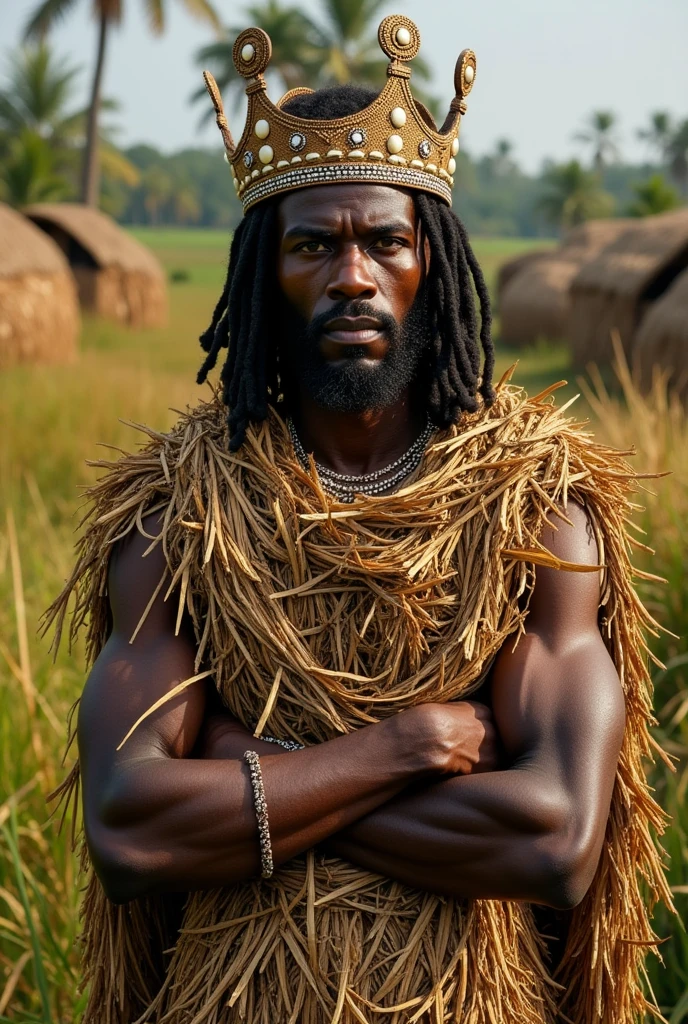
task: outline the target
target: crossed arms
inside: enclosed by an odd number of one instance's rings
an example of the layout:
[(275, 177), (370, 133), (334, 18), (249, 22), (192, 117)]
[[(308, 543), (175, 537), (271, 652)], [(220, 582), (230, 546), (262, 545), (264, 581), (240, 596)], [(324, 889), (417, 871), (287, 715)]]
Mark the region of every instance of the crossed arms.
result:
[[(165, 568), (160, 547), (142, 560), (147, 541), (136, 534), (112, 555), (109, 583), (113, 630), (86, 683), (79, 711), (78, 734), (86, 834), (92, 861), (110, 899), (121, 903), (148, 893), (212, 888), (255, 877), (260, 872), (256, 820), (243, 752), (251, 747), (261, 755), (275, 866), (316, 845), (366, 868), (425, 890), (461, 897), (522, 900), (563, 908), (575, 906), (587, 890), (599, 860), (624, 727), (624, 703), (620, 683), (598, 630), (599, 574), (567, 573), (539, 567), (525, 634), (515, 649), (508, 641), (498, 656), (488, 685), (491, 707), (471, 701), (413, 707), (389, 719), (303, 751), (285, 753), (254, 738), (213, 702), (213, 690), (196, 683), (141, 724), (119, 753), (115, 748), (141, 713), (193, 671), (194, 647), (190, 634), (174, 636), (175, 608), (157, 598), (133, 645), (128, 642)], [(574, 526), (560, 522), (542, 540), (562, 560), (597, 564), (597, 551), (584, 510), (570, 504), (567, 513)]]

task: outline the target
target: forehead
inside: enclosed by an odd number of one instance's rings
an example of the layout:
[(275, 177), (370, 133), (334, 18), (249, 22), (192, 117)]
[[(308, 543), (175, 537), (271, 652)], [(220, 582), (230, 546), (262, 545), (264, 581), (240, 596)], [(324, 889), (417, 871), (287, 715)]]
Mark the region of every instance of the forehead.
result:
[(412, 231), (416, 224), (416, 212), (411, 194), (407, 191), (393, 186), (352, 183), (348, 184), (326, 185), (296, 190), (282, 198), (279, 207), (279, 224), (283, 232), (298, 224), (335, 229), (350, 223), (358, 230), (371, 230), (377, 226), (395, 223), (406, 224)]

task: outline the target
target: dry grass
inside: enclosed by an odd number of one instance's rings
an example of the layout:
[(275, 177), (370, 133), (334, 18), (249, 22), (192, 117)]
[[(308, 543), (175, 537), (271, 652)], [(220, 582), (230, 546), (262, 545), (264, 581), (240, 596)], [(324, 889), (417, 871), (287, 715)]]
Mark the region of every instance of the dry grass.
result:
[[(75, 863), (65, 833), (58, 839), (54, 823), (46, 823), (45, 795), (59, 777), (66, 713), (83, 683), (83, 650), (62, 651), (53, 666), (46, 643), (35, 636), (38, 617), (60, 589), (72, 563), (78, 485), (91, 481), (83, 460), (96, 456), (95, 439), (125, 447), (131, 444), (132, 432), (117, 421), (121, 415), (165, 430), (175, 419), (168, 406), (182, 407), (198, 395), (193, 379), (199, 356), (193, 340), (205, 321), (221, 283), (226, 239), (196, 234), (189, 248), (181, 237), (160, 254), (168, 269), (189, 266), (190, 281), (172, 288), (171, 329), (131, 332), (95, 321), (86, 322), (79, 368), (18, 368), (0, 376), (0, 822), (0, 1020), (69, 1024), (78, 1017), (76, 958), (73, 945), (77, 931)], [(648, 400), (641, 400), (630, 379), (624, 376), (624, 393), (606, 394), (602, 386), (590, 398), (602, 437), (622, 447), (636, 445), (638, 467), (673, 470), (673, 476), (655, 482), (640, 518), (656, 550), (646, 567), (668, 579), (670, 585), (645, 591), (657, 615), (674, 633), (685, 635), (688, 599), (685, 565), (688, 554), (688, 428), (681, 410), (667, 399), (661, 380)], [(680, 911), (688, 911), (688, 815), (686, 811), (688, 727), (688, 658), (685, 641), (664, 637), (654, 644), (668, 671), (656, 673), (660, 728), (670, 750), (683, 759), (675, 776), (660, 771), (655, 782), (660, 800), (676, 817), (665, 843), (672, 856), (670, 875)], [(662, 917), (656, 922), (659, 933), (671, 937), (663, 948), (668, 971), (651, 965), (651, 980), (659, 1003), (673, 1024), (688, 1019), (688, 939), (675, 920)], [(566, 372), (565, 352), (544, 347), (523, 356), (519, 376), (533, 392)], [(499, 259), (492, 247), (484, 254), (492, 268)]]

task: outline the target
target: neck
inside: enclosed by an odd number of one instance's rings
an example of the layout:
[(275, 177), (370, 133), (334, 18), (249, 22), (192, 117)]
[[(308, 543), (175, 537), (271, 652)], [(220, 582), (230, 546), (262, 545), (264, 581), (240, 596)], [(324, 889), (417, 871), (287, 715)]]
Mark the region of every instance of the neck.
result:
[(426, 421), (425, 413), (415, 408), (409, 389), (396, 404), (384, 409), (367, 410), (359, 413), (341, 413), (319, 407), (306, 397), (302, 397), (293, 419), (306, 452), (312, 452), (316, 461), (338, 473), (350, 475), (360, 475), (384, 468), (404, 453), (422, 432)]

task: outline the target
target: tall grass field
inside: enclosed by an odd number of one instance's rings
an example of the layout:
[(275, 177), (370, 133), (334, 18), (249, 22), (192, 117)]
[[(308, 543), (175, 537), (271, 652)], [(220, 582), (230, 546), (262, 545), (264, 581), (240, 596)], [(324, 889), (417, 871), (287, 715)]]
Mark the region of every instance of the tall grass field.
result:
[[(194, 377), (201, 358), (196, 338), (206, 325), (224, 279), (229, 238), (221, 231), (137, 231), (137, 235), (157, 252), (170, 277), (171, 317), (167, 329), (130, 331), (95, 319), (84, 322), (79, 361), (70, 367), (17, 369), (0, 374), (0, 1021), (73, 1024), (81, 1008), (77, 953), (79, 882), (69, 839), (69, 821), (60, 835), (49, 815), (45, 797), (61, 779), (67, 712), (84, 684), (84, 651), (79, 643), (70, 654), (64, 646), (54, 660), (37, 631), (41, 614), (61, 588), (72, 562), (81, 488), (95, 477), (84, 461), (109, 456), (98, 443), (126, 448), (138, 442), (125, 420), (142, 421), (157, 429), (169, 429), (178, 410), (199, 399)], [(665, 667), (655, 671), (657, 738), (676, 759), (676, 772), (654, 768), (651, 783), (674, 821), (664, 839), (678, 916), (660, 910), (655, 921), (664, 963), (650, 958), (647, 979), (668, 1022), (688, 1021), (688, 938), (681, 923), (688, 909), (688, 650), (685, 639), (688, 613), (688, 431), (683, 410), (669, 399), (660, 378), (651, 395), (641, 398), (623, 364), (612, 386), (608, 372), (587, 378), (577, 412), (592, 417), (599, 436), (624, 449), (637, 448), (636, 466), (653, 473), (672, 472), (654, 481), (641, 498), (637, 521), (654, 551), (635, 552), (638, 565), (669, 581), (642, 585), (642, 596), (669, 632), (653, 639), (654, 652)], [(533, 393), (570, 373), (566, 349), (544, 344), (522, 353), (514, 380)], [(490, 240), (475, 244), (490, 283), (501, 261), (529, 246), (527, 242)], [(510, 352), (499, 352), (498, 373), (514, 361)], [(572, 376), (565, 397), (581, 387)]]

